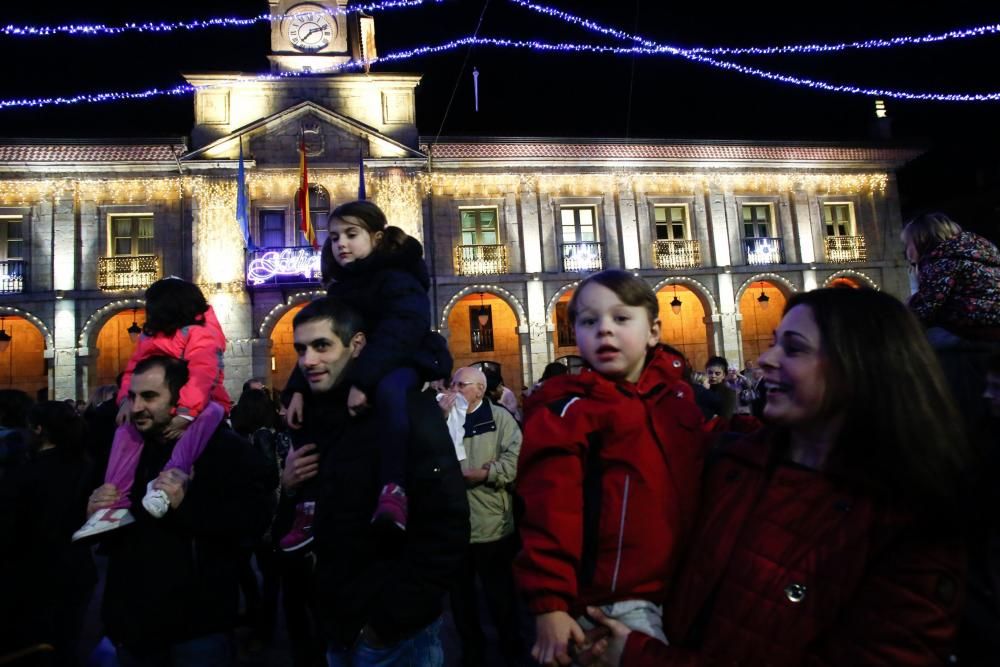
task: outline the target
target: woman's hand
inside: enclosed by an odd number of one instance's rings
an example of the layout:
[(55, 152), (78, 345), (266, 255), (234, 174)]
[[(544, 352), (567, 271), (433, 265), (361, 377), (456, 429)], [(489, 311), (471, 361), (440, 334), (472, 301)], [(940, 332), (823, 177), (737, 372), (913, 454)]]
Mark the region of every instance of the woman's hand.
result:
[[(366, 409), (368, 406), (368, 400), (366, 394), (355, 386), (352, 386), (349, 393), (347, 403), (348, 411), (351, 416), (356, 416)], [(401, 409), (405, 409), (404, 405)]]
[(302, 393), (294, 392), (287, 407), (285, 415), (286, 423), (289, 427), (296, 430), (301, 428), (303, 420), (303, 409), (304, 399)]
[(608, 617), (597, 607), (587, 607), (587, 614), (593, 621), (602, 625), (610, 630), (610, 636), (598, 640), (589, 649), (578, 656), (578, 660), (583, 666), (597, 664), (615, 666), (620, 665), (622, 656), (627, 639), (632, 630), (619, 621)]
[(173, 417), (164, 430), (163, 436), (168, 440), (176, 440), (180, 438), (185, 430), (190, 426), (192, 420), (190, 420), (178, 415)]
[(114, 484), (106, 483), (94, 490), (88, 499), (87, 509), (86, 507), (87, 516), (90, 517), (94, 512), (111, 506), (119, 499), (120, 495)]
[(130, 416), (132, 405), (131, 401), (126, 398), (120, 406), (115, 419), (116, 426), (121, 426), (127, 423)]
[(569, 652), (569, 640), (582, 645), (585, 641), (585, 636), (583, 630), (570, 615), (562, 611), (553, 611), (536, 616), (536, 640), (531, 652), (532, 657), (539, 663), (543, 665), (553, 665), (568, 666), (573, 662)]

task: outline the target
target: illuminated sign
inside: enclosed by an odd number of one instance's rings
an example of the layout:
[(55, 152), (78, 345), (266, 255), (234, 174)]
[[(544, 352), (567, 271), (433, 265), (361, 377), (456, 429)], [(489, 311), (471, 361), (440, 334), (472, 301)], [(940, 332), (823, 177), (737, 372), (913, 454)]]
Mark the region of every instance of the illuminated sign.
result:
[(255, 252), (254, 257), (249, 263), (247, 269), (247, 280), (249, 284), (258, 285), (267, 282), (282, 282), (282, 279), (301, 276), (305, 281), (320, 281), (320, 250), (307, 247), (305, 248), (287, 248), (279, 250), (264, 250)]

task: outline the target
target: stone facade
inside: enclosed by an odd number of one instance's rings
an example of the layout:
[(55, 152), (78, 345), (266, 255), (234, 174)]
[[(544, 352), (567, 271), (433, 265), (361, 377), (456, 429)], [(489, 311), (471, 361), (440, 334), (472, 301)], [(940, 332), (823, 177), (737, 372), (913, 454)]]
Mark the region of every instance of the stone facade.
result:
[[(446, 336), (459, 363), (486, 360), (502, 363), (509, 387), (532, 386), (547, 363), (576, 351), (572, 345), (559, 345), (557, 306), (587, 271), (613, 267), (636, 272), (658, 290), (666, 321), (675, 284), (688, 309), (665, 324), (664, 340), (680, 345), (695, 361), (719, 353), (740, 364), (759, 344), (757, 331), (769, 321), (754, 309), (764, 291), (776, 300), (839, 279), (905, 296), (909, 286), (897, 243), (901, 222), (894, 172), (915, 153), (876, 147), (758, 143), (631, 142), (530, 139), (422, 140), (416, 133), (414, 99), (418, 75), (345, 73), (263, 81), (241, 74), (190, 74), (188, 80), (204, 87), (195, 96), (196, 123), (190, 140), (60, 143), (28, 141), (0, 145), (0, 225), (22, 225), (23, 249), (0, 242), (0, 311), (15, 342), (0, 357), (0, 383), (32, 390), (47, 385), (50, 398), (85, 398), (127, 355), (122, 330), (142, 303), (143, 289), (158, 276), (177, 275), (197, 282), (212, 303), (227, 335), (226, 385), (235, 398), (247, 377), (271, 377), (280, 386), (278, 366), (287, 369), (288, 312), (322, 292), (316, 279), (281, 275), (259, 284), (247, 279), (248, 254), (235, 213), (240, 148), (245, 159), (253, 239), (279, 238), (277, 245), (305, 255), (296, 217), (299, 146), (305, 140), (311, 182), (332, 205), (358, 197), (359, 159), (364, 161), (366, 194), (385, 210), (391, 223), (422, 240), (433, 278), (431, 322)], [(464, 233), (463, 218), (470, 209), (493, 212), (497, 238), (488, 246)], [(473, 314), (480, 297), (492, 310), (493, 349), (475, 353)], [(307, 66), (310, 54), (289, 55), (278, 26), (271, 45), (283, 69)], [(670, 208), (683, 211), (683, 232), (666, 242), (656, 217)], [(847, 228), (832, 246), (825, 219), (831, 205), (848, 212)], [(767, 242), (747, 240), (747, 209), (764, 211)], [(576, 210), (593, 222), (590, 242), (571, 237), (583, 228), (564, 225), (564, 212)], [(127, 220), (130, 238), (116, 236), (116, 220)], [(283, 220), (278, 237), (264, 229), (266, 221)]]

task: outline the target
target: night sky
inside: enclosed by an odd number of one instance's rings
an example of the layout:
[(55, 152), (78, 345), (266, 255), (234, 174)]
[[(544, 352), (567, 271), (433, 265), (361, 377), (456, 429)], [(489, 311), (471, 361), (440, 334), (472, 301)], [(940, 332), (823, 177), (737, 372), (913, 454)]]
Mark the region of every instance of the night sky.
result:
[[(873, 98), (797, 89), (664, 56), (550, 55), (479, 47), (467, 55), (467, 49), (392, 65), (385, 70), (424, 73), (416, 102), (421, 135), (437, 135), (453, 88), (458, 90), (442, 129), (445, 136), (571, 136), (621, 138), (867, 141), (874, 114)], [(985, 3), (939, 3), (930, 10), (913, 10), (897, 3), (812, 4), (673, 2), (658, 0), (550, 0), (548, 4), (655, 40), (684, 46), (757, 45), (856, 40), (905, 34), (924, 34), (1000, 22), (1000, 10)], [(27, 39), (0, 37), (0, 53), (5, 58), (2, 98), (169, 86), (181, 83), (180, 72), (238, 71), (261, 72), (268, 70), (269, 28), (263, 23), (248, 29), (213, 29), (169, 35)], [(895, 142), (928, 148), (928, 153), (901, 173), (904, 212), (939, 206), (973, 218), (968, 225), (988, 231), (1000, 220), (997, 195), (972, 203), (1000, 183), (997, 130), (1000, 103), (962, 104), (888, 101)], [(743, 64), (834, 82), (912, 90), (1000, 92), (1000, 35), (935, 45), (833, 55), (740, 57)], [(56, 109), (0, 111), (0, 135), (11, 137), (185, 136), (193, 123), (191, 96)], [(266, 0), (179, 0), (174, 2), (98, 3), (67, 2), (5, 3), (0, 23), (48, 23), (177, 20), (224, 15), (251, 16), (267, 11)], [(472, 34), (485, 0), (447, 0), (440, 4), (376, 13), (377, 42), (381, 53)], [(610, 40), (501, 0), (488, 0), (480, 35), (613, 44)], [(473, 112), (472, 66), (480, 70), (480, 113)]]

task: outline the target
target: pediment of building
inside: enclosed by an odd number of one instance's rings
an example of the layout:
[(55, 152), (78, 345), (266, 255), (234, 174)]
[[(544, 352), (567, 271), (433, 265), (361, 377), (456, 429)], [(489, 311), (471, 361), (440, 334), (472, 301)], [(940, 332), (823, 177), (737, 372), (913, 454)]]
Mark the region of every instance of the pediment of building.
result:
[(422, 153), (399, 142), (356, 120), (325, 108), (313, 102), (305, 101), (237, 129), (205, 146), (183, 156), (181, 162), (224, 161), (238, 159), (241, 144), (245, 160), (254, 160), (258, 168), (271, 166), (284, 167), (298, 164), (300, 145), (304, 139), (307, 158), (311, 166), (333, 166), (357, 164), (359, 159), (424, 159)]

